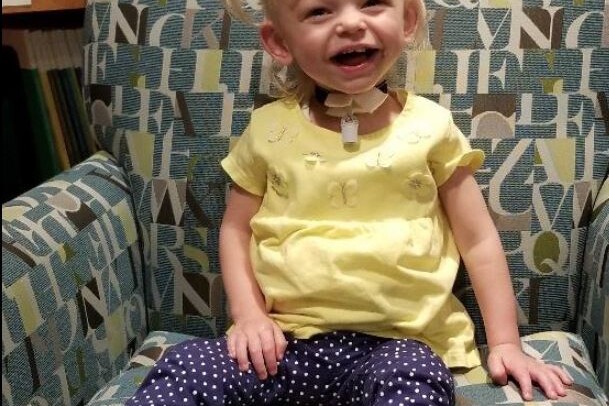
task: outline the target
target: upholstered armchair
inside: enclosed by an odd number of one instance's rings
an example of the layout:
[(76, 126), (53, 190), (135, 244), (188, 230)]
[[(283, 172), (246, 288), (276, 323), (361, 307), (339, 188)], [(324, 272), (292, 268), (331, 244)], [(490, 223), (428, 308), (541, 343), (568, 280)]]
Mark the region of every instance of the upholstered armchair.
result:
[[(261, 50), (254, 28), (231, 19), (218, 0), (178, 1), (92, 0), (85, 11), (84, 91), (91, 122), (102, 152), (2, 206), (2, 405), (118, 405), (132, 395), (153, 364), (170, 346), (192, 336), (217, 337), (229, 326), (218, 260), (218, 235), (228, 181), (218, 163), (247, 124), (252, 109), (269, 98), (268, 57)], [(550, 403), (536, 390), (536, 405), (607, 405), (609, 386), (609, 184), (602, 186), (609, 166), (609, 63), (608, 8), (602, 1), (556, 2), (458, 1), (428, 0), (431, 48), (407, 52), (397, 74), (398, 83), (451, 109), (457, 124), (488, 157), (476, 175), (501, 236), (510, 266), (524, 348), (529, 354), (564, 367), (575, 380), (566, 398)], [(495, 387), (482, 368), (455, 372), (459, 405), (524, 404), (514, 383)], [(479, 344), (484, 352), (484, 328), (468, 280), (462, 275), (454, 289), (477, 322)]]

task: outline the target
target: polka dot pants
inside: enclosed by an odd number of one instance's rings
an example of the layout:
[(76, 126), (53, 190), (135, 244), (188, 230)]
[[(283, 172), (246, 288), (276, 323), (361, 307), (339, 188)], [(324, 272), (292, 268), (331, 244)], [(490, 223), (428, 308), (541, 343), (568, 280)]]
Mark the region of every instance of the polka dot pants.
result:
[(173, 347), (153, 368), (133, 398), (126, 405), (312, 405), (401, 405), (454, 405), (454, 400), (452, 375), (440, 358), (431, 351), (429, 347), (415, 340), (395, 340), (379, 338), (353, 332), (334, 332), (303, 340), (286, 337), (288, 344), (283, 360), (278, 364), (278, 374), (263, 381), (259, 380), (254, 371), (240, 372), (237, 363), (228, 356), (225, 337), (213, 340), (199, 339), (187, 341)]

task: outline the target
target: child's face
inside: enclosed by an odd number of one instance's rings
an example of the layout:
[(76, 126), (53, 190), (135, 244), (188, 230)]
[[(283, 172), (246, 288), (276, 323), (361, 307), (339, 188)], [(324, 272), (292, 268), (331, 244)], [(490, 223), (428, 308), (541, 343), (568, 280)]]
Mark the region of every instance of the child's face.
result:
[(267, 19), (261, 26), (261, 37), (266, 50), (280, 63), (286, 65), (294, 62), (319, 86), (350, 94), (363, 92), (371, 88), (385, 77), (398, 58), (406, 43), (412, 39), (416, 26), (416, 10), (411, 0), (282, 0), (274, 5), (271, 14), (272, 21)]

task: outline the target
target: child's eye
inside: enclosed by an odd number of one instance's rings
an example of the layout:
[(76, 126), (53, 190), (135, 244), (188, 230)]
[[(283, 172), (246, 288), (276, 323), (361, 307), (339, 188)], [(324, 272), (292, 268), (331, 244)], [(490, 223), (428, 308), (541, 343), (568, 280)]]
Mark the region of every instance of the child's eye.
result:
[(363, 7), (371, 7), (382, 4), (384, 2), (381, 0), (368, 0), (364, 3)]
[(330, 12), (326, 9), (321, 7), (316, 7), (318, 8), (314, 8), (308, 11), (306, 14), (307, 17), (318, 17), (326, 15), (326, 14)]

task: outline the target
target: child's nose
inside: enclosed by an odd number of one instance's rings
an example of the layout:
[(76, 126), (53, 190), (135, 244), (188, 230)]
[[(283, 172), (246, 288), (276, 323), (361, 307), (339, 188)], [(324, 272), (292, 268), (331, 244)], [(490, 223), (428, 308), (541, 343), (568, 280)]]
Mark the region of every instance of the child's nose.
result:
[(365, 30), (367, 28), (366, 23), (363, 17), (360, 12), (355, 11), (350, 12), (344, 12), (339, 21), (336, 28), (336, 32), (339, 34), (352, 33)]

